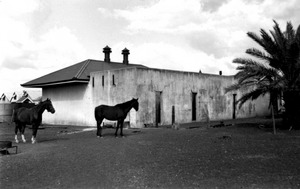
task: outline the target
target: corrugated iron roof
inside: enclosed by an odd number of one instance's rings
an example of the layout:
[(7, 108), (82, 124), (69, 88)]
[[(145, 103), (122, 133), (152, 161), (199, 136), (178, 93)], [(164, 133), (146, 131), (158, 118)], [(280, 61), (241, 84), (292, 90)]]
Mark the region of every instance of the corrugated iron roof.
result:
[(42, 87), (50, 85), (56, 85), (68, 83), (87, 83), (89, 80), (89, 76), (91, 72), (108, 70), (124, 68), (129, 67), (140, 67), (147, 68), (147, 67), (142, 65), (136, 64), (128, 64), (128, 65), (121, 63), (111, 62), (107, 62), (96, 60), (88, 59), (86, 60), (73, 65), (54, 72), (30, 81), (23, 84), (21, 84), (21, 86), (26, 87)]
[(31, 97), (29, 96), (23, 96), (16, 101), (14, 102), (19, 103), (25, 103), (23, 102), (28, 101), (30, 103), (34, 103)]

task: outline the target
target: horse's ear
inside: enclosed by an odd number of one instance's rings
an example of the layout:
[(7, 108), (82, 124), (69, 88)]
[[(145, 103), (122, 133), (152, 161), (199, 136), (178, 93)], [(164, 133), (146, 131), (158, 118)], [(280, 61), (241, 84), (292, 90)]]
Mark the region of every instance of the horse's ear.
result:
[(135, 99), (138, 101), (139, 98)]

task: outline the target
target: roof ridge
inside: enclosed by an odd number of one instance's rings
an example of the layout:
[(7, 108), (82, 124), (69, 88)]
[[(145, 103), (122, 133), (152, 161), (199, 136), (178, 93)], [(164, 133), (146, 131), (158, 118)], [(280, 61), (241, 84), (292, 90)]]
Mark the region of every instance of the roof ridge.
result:
[[(108, 64), (120, 64), (124, 65), (124, 63), (122, 62), (116, 62), (114, 61), (106, 62), (102, 60), (90, 59), (85, 60), (88, 61), (86, 60), (95, 61)], [(136, 66), (136, 65), (141, 66), (145, 66), (141, 64), (130, 63), (127, 65), (131, 65)], [(146, 65), (145, 67), (147, 67)]]
[(84, 71), (90, 62), (90, 59), (87, 59), (83, 65), (79, 70), (75, 76), (74, 75), (73, 79), (78, 79)]

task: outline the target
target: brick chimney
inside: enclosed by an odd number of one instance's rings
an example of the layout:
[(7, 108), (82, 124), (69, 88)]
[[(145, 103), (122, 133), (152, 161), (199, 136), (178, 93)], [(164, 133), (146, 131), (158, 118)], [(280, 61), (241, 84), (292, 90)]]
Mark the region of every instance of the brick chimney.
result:
[(107, 46), (103, 48), (103, 52), (105, 56), (104, 59), (105, 62), (110, 62), (110, 53), (112, 52), (110, 47), (108, 46)]
[(128, 49), (126, 48), (125, 47), (122, 51), (123, 57), (123, 63), (127, 65), (129, 64), (128, 56), (130, 53)]

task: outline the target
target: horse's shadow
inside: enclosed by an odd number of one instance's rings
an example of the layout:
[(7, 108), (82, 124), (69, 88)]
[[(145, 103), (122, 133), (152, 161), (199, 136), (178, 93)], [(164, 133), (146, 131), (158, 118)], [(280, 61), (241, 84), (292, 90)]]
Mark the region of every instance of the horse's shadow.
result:
[[(137, 135), (143, 134), (143, 133), (140, 129), (136, 129), (130, 130), (124, 133), (123, 136), (116, 136), (113, 130), (115, 129), (113, 128), (111, 129), (106, 129), (103, 131), (108, 130), (108, 131), (108, 132), (104, 132), (102, 135), (103, 138), (107, 137), (116, 138), (124, 138), (131, 137)], [(111, 133), (109, 130), (113, 131)]]
[(55, 142), (62, 141), (66, 141), (71, 139), (67, 138), (43, 138), (41, 139), (40, 139), (36, 142), (41, 143)]

